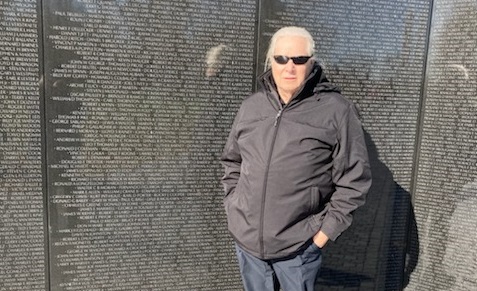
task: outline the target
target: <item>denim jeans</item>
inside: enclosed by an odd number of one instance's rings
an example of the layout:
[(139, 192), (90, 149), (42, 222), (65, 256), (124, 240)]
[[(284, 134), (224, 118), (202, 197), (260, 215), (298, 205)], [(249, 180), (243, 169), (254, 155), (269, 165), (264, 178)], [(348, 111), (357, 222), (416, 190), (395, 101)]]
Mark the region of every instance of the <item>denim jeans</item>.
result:
[(251, 255), (241, 248), (236, 244), (236, 251), (240, 269), (243, 284), (246, 291), (279, 291), (281, 286), (283, 291), (313, 291), (318, 278), (322, 260), (321, 249), (311, 241), (295, 255), (281, 259), (262, 260)]

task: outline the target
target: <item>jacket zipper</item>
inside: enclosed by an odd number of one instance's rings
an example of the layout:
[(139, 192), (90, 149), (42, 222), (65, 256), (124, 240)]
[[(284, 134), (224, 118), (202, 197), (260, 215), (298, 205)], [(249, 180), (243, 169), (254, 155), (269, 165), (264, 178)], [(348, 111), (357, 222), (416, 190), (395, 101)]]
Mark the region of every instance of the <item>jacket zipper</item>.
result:
[(281, 116), (283, 109), (282, 107), (277, 114), (275, 118), (274, 127), (277, 127), (278, 122)]
[(278, 127), (281, 117), (283, 110), (283, 106), (278, 112), (275, 118), (274, 127), (275, 128), (268, 159), (265, 173), (264, 178), (261, 209), (260, 217), (259, 240), (261, 257), (263, 258), (265, 257), (264, 252), (264, 241), (263, 237), (264, 227), (264, 212), (265, 206), (266, 194), (268, 179), (268, 175), (270, 167), (271, 160), (276, 139), (278, 131)]

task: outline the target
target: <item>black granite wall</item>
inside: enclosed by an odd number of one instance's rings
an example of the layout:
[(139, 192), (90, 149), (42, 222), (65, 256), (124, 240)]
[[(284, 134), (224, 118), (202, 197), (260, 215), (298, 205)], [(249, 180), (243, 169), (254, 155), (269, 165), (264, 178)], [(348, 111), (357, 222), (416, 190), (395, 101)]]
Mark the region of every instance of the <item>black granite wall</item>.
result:
[(317, 55), (328, 75), (359, 106), (368, 144), (374, 179), (367, 204), (356, 212), (354, 224), (339, 240), (326, 246), (323, 272), (316, 290), (477, 290), (475, 236), (477, 145), (476, 26), (477, 6), (473, 0), (402, 0), (310, 1), (192, 0), (170, 1), (140, 0), (2, 0), (0, 8), (0, 290), (241, 290), (240, 278), (222, 207), (221, 170), (218, 160), (235, 113), (242, 99), (256, 88), (255, 77), (262, 72), (267, 41), (275, 30), (286, 25), (306, 26), (317, 41)]

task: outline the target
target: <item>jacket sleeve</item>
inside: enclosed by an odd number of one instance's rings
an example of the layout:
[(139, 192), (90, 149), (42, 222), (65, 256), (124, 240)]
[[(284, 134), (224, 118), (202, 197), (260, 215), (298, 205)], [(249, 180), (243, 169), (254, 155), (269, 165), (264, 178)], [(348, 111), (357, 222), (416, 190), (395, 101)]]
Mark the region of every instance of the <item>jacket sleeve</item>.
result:
[(335, 186), (335, 190), (330, 199), (325, 216), (323, 218), (321, 230), (332, 240), (336, 240), (339, 235), (349, 227), (352, 221), (352, 215), (354, 210), (365, 203), (365, 197), (371, 185), (371, 173), (363, 130), (355, 107), (351, 104), (345, 114), (338, 127), (337, 136), (337, 143), (333, 151), (332, 179)]
[(236, 130), (236, 124), (238, 123), (239, 115), (238, 113), (235, 119), (223, 152), (221, 158), (221, 162), (224, 168), (225, 173), (221, 180), (224, 188), (225, 196), (227, 196), (233, 193), (238, 182), (240, 176), (241, 164), (242, 160), (240, 152), (237, 141)]

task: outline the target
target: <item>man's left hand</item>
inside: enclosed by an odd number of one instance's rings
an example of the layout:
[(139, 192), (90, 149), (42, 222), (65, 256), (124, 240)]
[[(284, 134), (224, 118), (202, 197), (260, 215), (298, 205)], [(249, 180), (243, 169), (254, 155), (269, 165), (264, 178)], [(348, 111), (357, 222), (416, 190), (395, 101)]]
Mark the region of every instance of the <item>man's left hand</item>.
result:
[(325, 246), (329, 239), (328, 236), (321, 231), (320, 231), (313, 237), (313, 241), (319, 248), (323, 248)]

